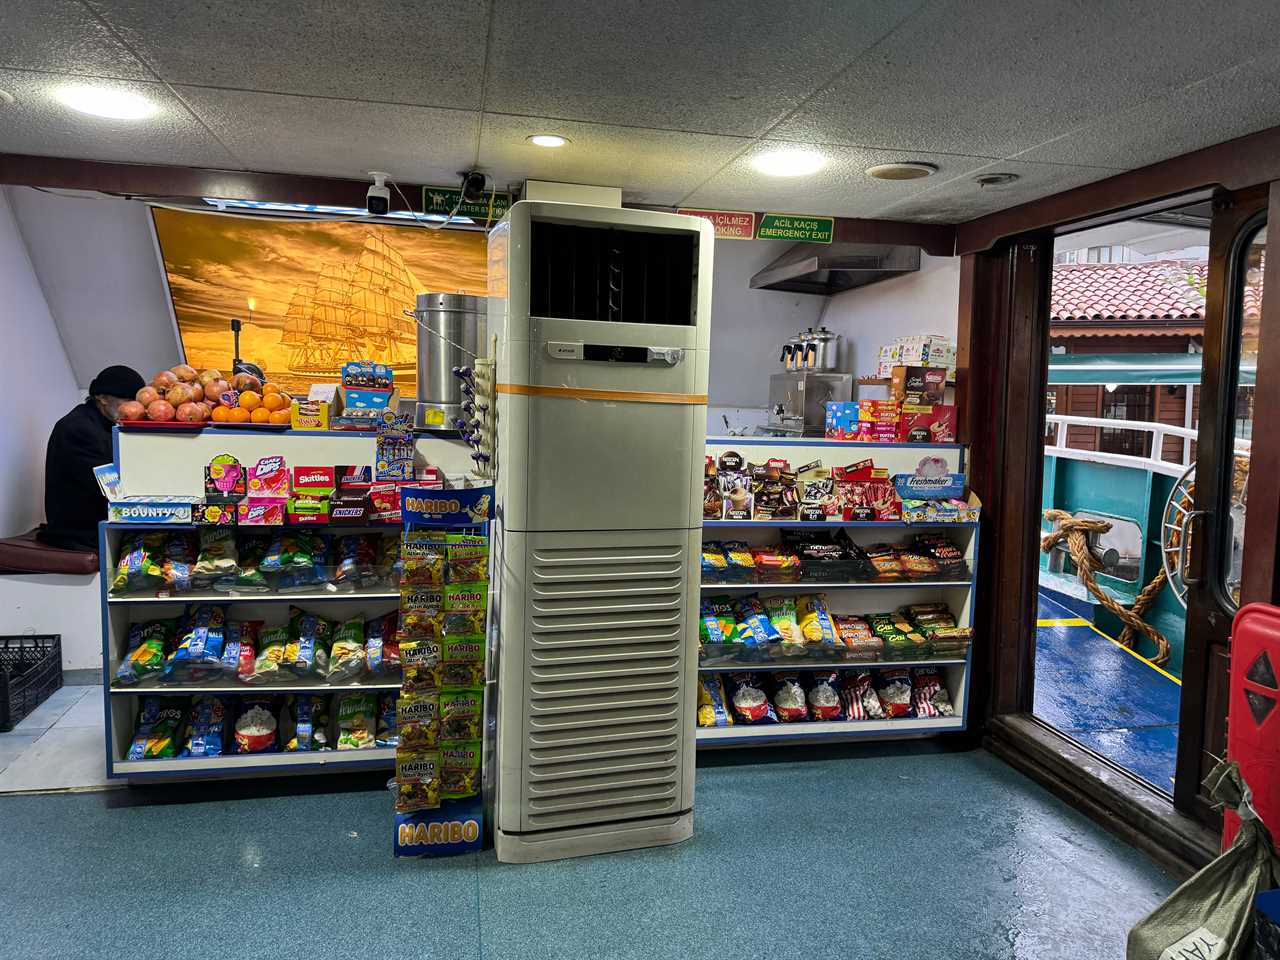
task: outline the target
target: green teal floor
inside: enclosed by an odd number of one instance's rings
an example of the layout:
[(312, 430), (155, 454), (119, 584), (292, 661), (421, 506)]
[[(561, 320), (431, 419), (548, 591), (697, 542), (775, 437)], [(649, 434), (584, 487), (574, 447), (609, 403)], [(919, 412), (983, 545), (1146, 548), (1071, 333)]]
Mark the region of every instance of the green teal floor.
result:
[(695, 839), (678, 846), (532, 866), (498, 865), (491, 852), (438, 861), (392, 861), (388, 796), (382, 790), (139, 805), (130, 792), (0, 797), (1, 958), (175, 957), (226, 960), (336, 957), (545, 958), (895, 958), (1043, 958), (1058, 956), (1121, 957), (1127, 929), (1174, 888), (1172, 877), (984, 751), (954, 751), (919, 742), (852, 749), (803, 762), (785, 753), (706, 757), (698, 771)]

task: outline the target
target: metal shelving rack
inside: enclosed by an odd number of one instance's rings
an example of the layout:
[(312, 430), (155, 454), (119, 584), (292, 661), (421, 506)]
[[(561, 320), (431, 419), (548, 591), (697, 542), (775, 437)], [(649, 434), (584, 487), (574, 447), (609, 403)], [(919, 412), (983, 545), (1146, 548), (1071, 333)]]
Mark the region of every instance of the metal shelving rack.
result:
[[(979, 552), (979, 523), (909, 523), (902, 521), (828, 521), (824, 522), (709, 520), (704, 522), (704, 540), (742, 540), (754, 545), (777, 542), (779, 528), (842, 528), (859, 545), (903, 539), (916, 532), (951, 532), (951, 539), (963, 551), (968, 572), (967, 578), (831, 583), (702, 583), (702, 595), (756, 593), (765, 596), (786, 593), (825, 593), (833, 613), (874, 613), (916, 602), (946, 601), (961, 623), (972, 627)], [(874, 669), (910, 666), (937, 666), (957, 713), (952, 717), (851, 721), (817, 721), (696, 728), (698, 747), (754, 746), (790, 742), (844, 741), (919, 737), (967, 730), (973, 651), (972, 644), (963, 658), (863, 661), (833, 659), (839, 653), (820, 651), (823, 657), (782, 656), (765, 661), (751, 659), (751, 648), (743, 648), (743, 659), (711, 658), (699, 664), (702, 673)], [(953, 459), (955, 472), (963, 472), (964, 448), (953, 444), (868, 444), (814, 439), (708, 438), (708, 453), (716, 456), (728, 449), (738, 449), (757, 463), (756, 457), (785, 456), (794, 464), (822, 457), (828, 466), (883, 455), (891, 472), (903, 472), (913, 466), (913, 459), (935, 452)]]
[[(267, 685), (247, 685), (225, 680), (162, 686), (153, 682), (124, 687), (111, 684), (127, 644), (130, 623), (176, 615), (189, 603), (208, 602), (227, 606), (236, 619), (262, 619), (270, 623), (283, 621), (282, 605), (294, 603), (312, 610), (324, 603), (328, 615), (338, 619), (359, 614), (367, 618), (396, 609), (400, 592), (387, 589), (360, 591), (319, 590), (302, 592), (256, 593), (191, 592), (171, 596), (139, 595), (109, 596), (107, 591), (124, 534), (194, 528), (189, 525), (124, 523), (100, 524), (99, 552), (102, 576), (103, 670), (107, 775), (111, 779), (146, 780), (175, 780), (227, 776), (264, 776), (301, 773), (320, 773), (393, 767), (395, 752), (393, 748), (291, 753), (226, 754), (217, 758), (126, 759), (135, 728), (139, 699), (146, 696), (191, 696), (199, 694), (242, 695), (396, 690), (401, 686), (398, 678), (365, 678), (356, 682), (333, 684), (298, 679)], [(344, 533), (379, 532), (400, 534), (399, 524), (309, 528)]]

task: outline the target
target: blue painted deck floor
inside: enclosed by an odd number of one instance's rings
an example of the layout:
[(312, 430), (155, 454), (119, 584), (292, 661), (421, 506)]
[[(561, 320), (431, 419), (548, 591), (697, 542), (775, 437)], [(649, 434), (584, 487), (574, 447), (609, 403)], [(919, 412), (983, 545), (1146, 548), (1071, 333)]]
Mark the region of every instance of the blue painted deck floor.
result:
[(1179, 684), (1085, 625), (1078, 614), (1042, 594), (1039, 599), (1033, 712), (1037, 717), (1166, 793), (1171, 793), (1175, 768), (1180, 692)]
[(128, 792), (0, 797), (0, 861), (4, 866), (1, 959), (102, 957), (265, 958), (584, 958), (861, 958), (990, 960), (1122, 956), (1127, 929), (1176, 885), (1164, 872), (986, 752), (916, 742), (824, 750), (803, 762), (780, 750), (765, 756), (717, 755), (698, 770), (696, 837), (678, 846), (530, 866), (498, 865), (491, 852), (446, 860), (394, 862), (390, 855), (390, 809), (385, 791), (124, 806)]

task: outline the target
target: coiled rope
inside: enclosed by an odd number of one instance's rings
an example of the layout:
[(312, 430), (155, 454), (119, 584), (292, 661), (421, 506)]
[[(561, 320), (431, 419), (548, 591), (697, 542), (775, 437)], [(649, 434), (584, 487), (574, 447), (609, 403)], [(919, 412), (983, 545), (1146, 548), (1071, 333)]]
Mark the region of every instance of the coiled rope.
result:
[(1142, 619), (1142, 615), (1151, 605), (1167, 582), (1167, 576), (1163, 569), (1139, 594), (1132, 607), (1126, 608), (1110, 596), (1096, 581), (1093, 572), (1101, 566), (1089, 548), (1088, 535), (1105, 533), (1112, 529), (1112, 523), (1103, 520), (1078, 518), (1064, 510), (1050, 509), (1044, 511), (1044, 519), (1058, 526), (1041, 540), (1041, 550), (1047, 553), (1060, 543), (1064, 542), (1082, 580), (1101, 605), (1118, 617), (1126, 625), (1117, 641), (1127, 648), (1132, 649), (1139, 633), (1148, 638), (1157, 649), (1152, 662), (1160, 666), (1168, 661), (1170, 654), (1170, 643), (1161, 633)]

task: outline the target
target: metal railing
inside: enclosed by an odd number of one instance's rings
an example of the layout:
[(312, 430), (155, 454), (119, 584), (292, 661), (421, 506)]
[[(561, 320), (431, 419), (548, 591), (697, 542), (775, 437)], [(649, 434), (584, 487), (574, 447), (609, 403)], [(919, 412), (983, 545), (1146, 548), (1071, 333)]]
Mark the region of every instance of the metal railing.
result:
[[(1050, 414), (1046, 416), (1046, 426), (1052, 433), (1052, 441), (1046, 441), (1043, 455), (1130, 467), (1171, 476), (1180, 476), (1192, 461), (1190, 453), (1191, 444), (1198, 436), (1198, 429), (1166, 424), (1103, 418)], [(1129, 431), (1151, 435), (1150, 456), (1140, 456), (1076, 448), (1065, 445), (1066, 428), (1071, 426)], [(1164, 441), (1168, 436), (1180, 440), (1181, 457), (1177, 461), (1166, 460), (1163, 456)], [(1246, 440), (1235, 440), (1235, 452), (1249, 454), (1250, 442)]]

